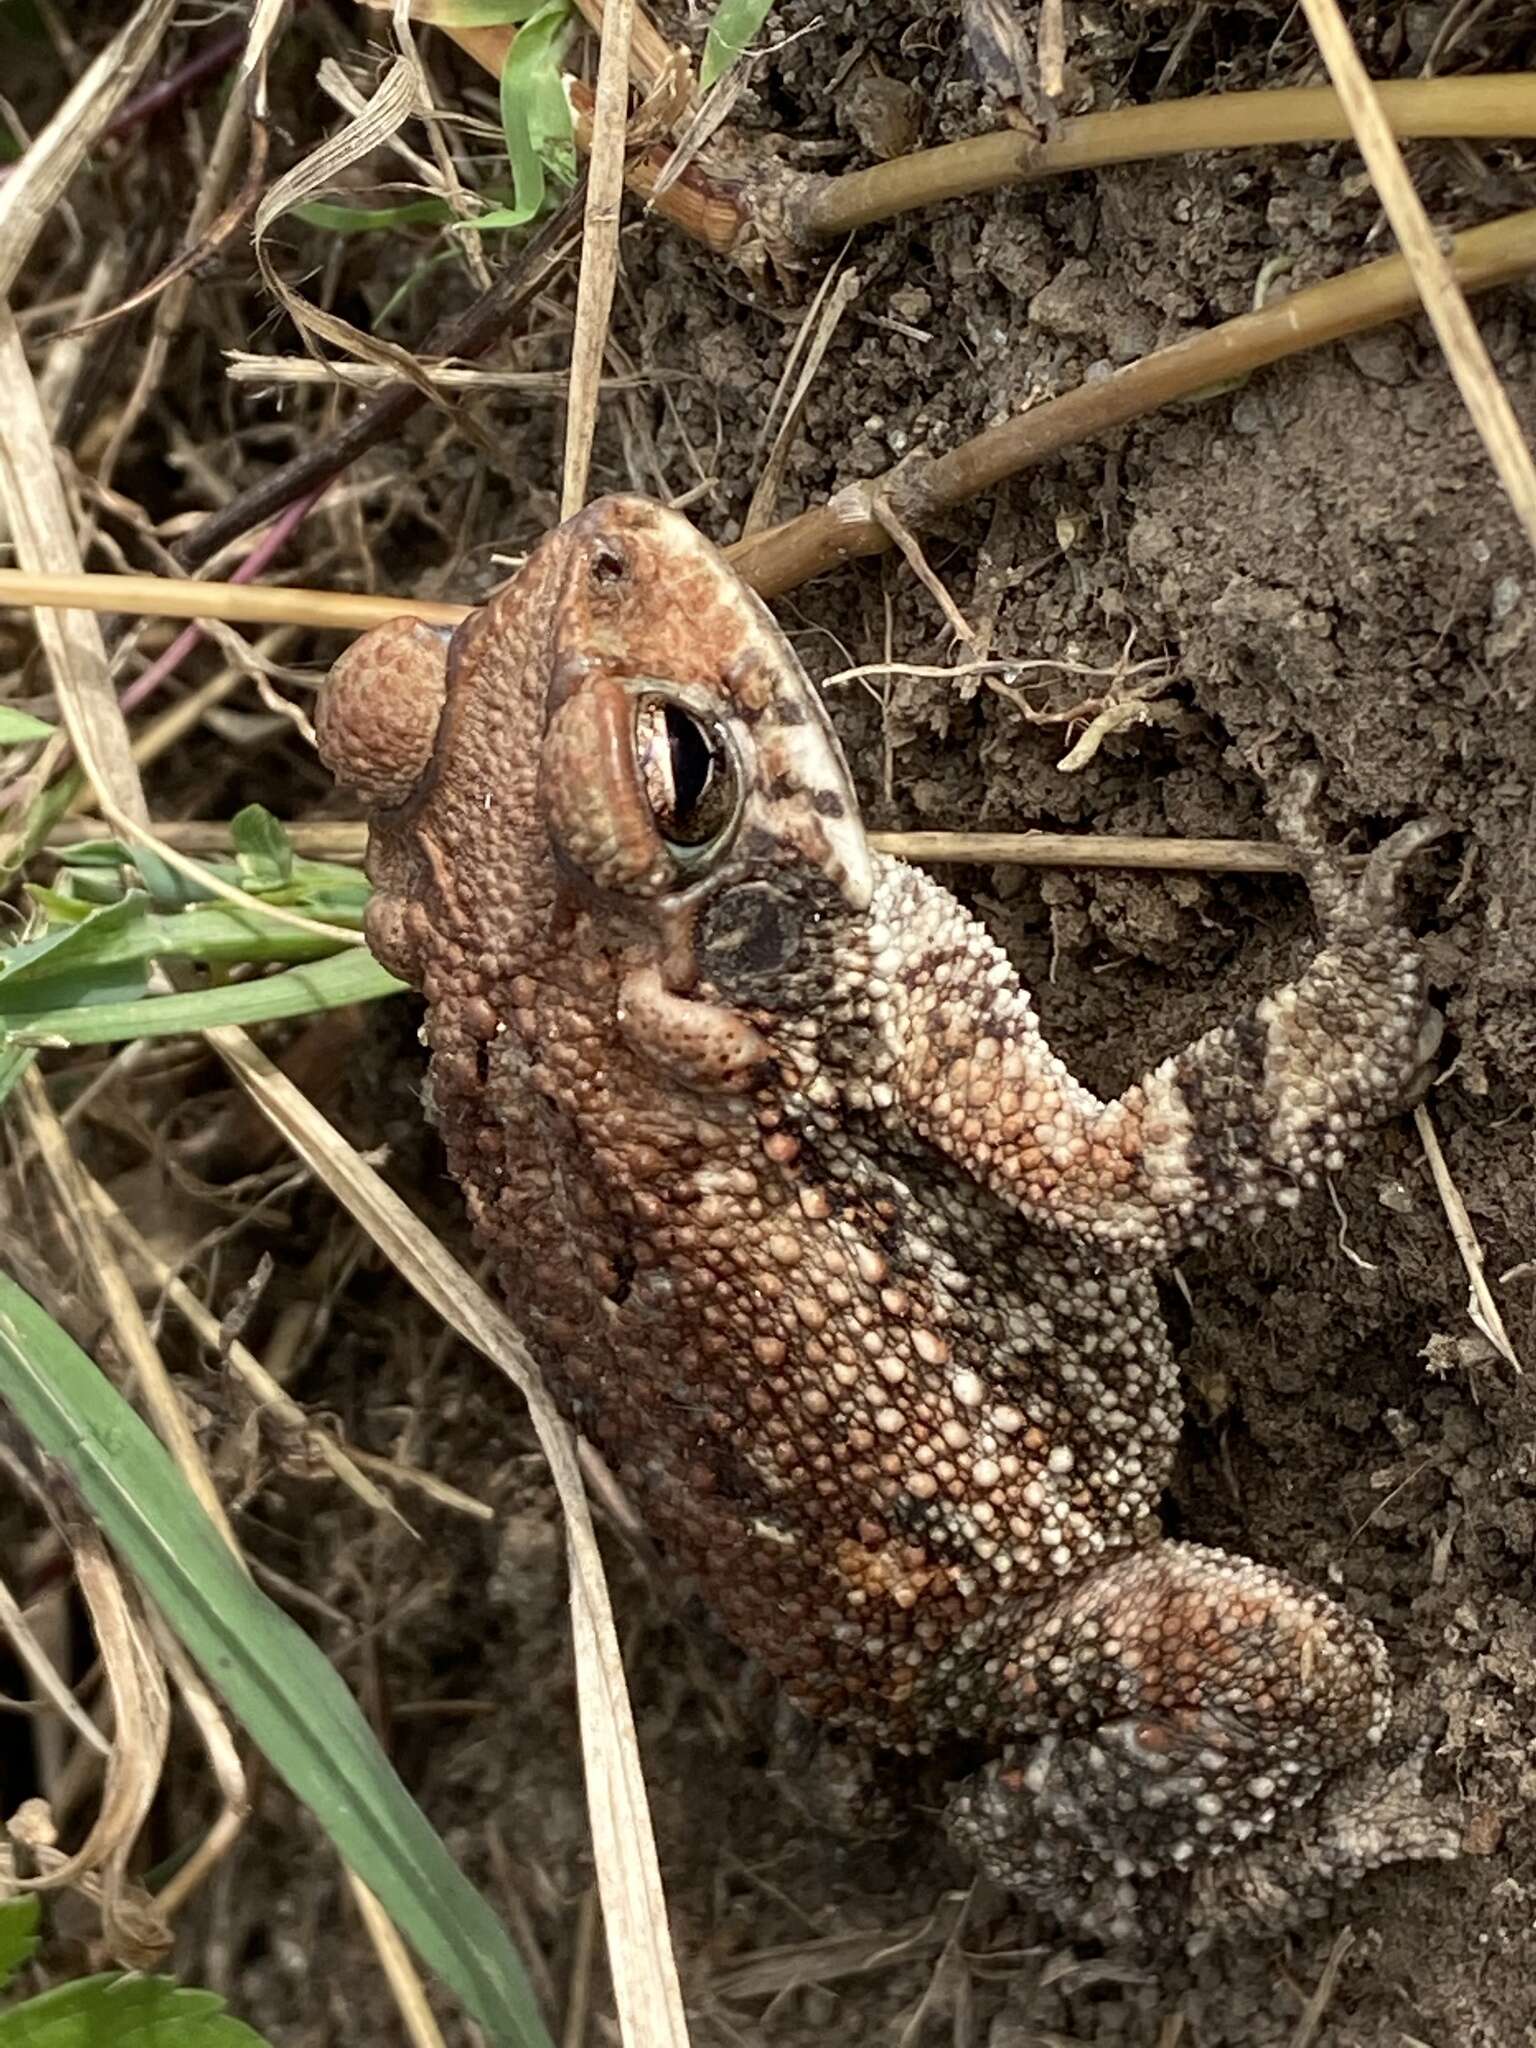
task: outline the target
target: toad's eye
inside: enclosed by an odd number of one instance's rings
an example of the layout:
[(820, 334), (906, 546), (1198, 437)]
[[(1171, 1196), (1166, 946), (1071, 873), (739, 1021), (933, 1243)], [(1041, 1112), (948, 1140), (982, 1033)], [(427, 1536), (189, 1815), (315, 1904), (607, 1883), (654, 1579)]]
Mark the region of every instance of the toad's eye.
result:
[(666, 847), (679, 857), (696, 859), (714, 847), (735, 821), (741, 798), (740, 775), (735, 756), (720, 730), (671, 701), (656, 697), (641, 697), (636, 707), (636, 752), (642, 787), (656, 830)]
[(748, 792), (742, 741), (718, 718), (707, 690), (650, 677), (619, 678), (597, 675), (563, 698), (546, 726), (540, 768), (540, 793), (547, 830), (568, 873), (603, 894), (659, 901), (707, 882), (741, 822)]

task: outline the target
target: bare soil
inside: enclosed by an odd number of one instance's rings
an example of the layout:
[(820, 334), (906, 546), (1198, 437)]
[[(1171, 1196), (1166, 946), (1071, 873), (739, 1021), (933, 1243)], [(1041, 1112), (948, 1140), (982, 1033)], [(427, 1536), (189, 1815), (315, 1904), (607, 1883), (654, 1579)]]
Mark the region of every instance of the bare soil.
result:
[[(1536, 2040), (1536, 1624), (1532, 1385), (1491, 1353), (1468, 1318), (1468, 1285), (1410, 1122), (1384, 1130), (1327, 1198), (1186, 1260), (1176, 1304), (1190, 1405), (1171, 1523), (1330, 1586), (1382, 1630), (1437, 1787), (1461, 1802), (1468, 1852), (1457, 1863), (1382, 1872), (1303, 1937), (1133, 1963), (1072, 1946), (1002, 1896), (973, 1897), (920, 1803), (905, 1834), (858, 1845), (813, 1827), (773, 1782), (752, 1682), (684, 1589), (613, 1532), (609, 1550), (685, 1983), (700, 2044), (854, 2042), (1502, 2048)], [(1019, 685), (1035, 711), (1065, 710), (1133, 661), (1169, 664), (1156, 719), (1112, 734), (1080, 773), (1057, 768), (1078, 728), (1034, 722), (982, 679), (891, 678), (832, 699), (872, 825), (1260, 836), (1267, 795), (1300, 760), (1324, 762), (1331, 823), (1358, 846), (1430, 806), (1457, 834), (1424, 868), (1415, 904), (1450, 1030), (1431, 1109), (1518, 1352), (1536, 1367), (1536, 890), (1536, 574), (1427, 327), (1415, 321), (1291, 362), (1050, 463), (931, 536), (930, 559), (995, 655), (1050, 662)], [(279, 1264), (247, 1337), (261, 1348), (304, 1301), (319, 1319), (296, 1350), (291, 1390), (360, 1443), (434, 1469), (496, 1509), (485, 1525), (412, 1497), (415, 1544), (241, 1434), (243, 1408), (205, 1359), (184, 1361), (241, 1513), (241, 1535), (386, 1728), (401, 1772), (545, 1969), (557, 2015), (570, 1995), (590, 1874), (554, 1505), (521, 1415), (310, 1194), (238, 1235), (210, 1282), (219, 1309), (265, 1248)], [(1391, 246), (1358, 157), (1341, 146), (1141, 165), (949, 206), (859, 236), (846, 255), (862, 281), (813, 388), (779, 505), (785, 513), (1188, 332)], [(1019, 960), (1060, 1050), (1107, 1093), (1295, 969), (1311, 936), (1303, 890), (1293, 882), (998, 868), (951, 875)], [(756, 436), (815, 275), (762, 295), (661, 224), (627, 233), (616, 348), (657, 381), (608, 404), (593, 486), (683, 495), (712, 536), (733, 538), (762, 464)], [(474, 597), (550, 522), (558, 488), (559, 410), (514, 396), (474, 405), (490, 452), (436, 414), (367, 460), (368, 498), (311, 524), (293, 579)], [(271, 1785), (250, 1830), (190, 1920), (176, 1963), (289, 2048), (397, 2040), (398, 2026), (326, 1849)], [(928, 141), (993, 124), (942, 0), (784, 0), (738, 122), (783, 134), (792, 161), (864, 162), (842, 73), (856, 56), (917, 87)], [(118, 485), (158, 520), (209, 503), (188, 444), (243, 484), (334, 421), (333, 402), (224, 386), (219, 346), (291, 347), (242, 255), (200, 286), (171, 378), (137, 430)], [(1301, 17), (1250, 5), (1185, 10), (1106, 1), (1068, 10), (1070, 62), (1082, 105), (1312, 79)], [(392, 1169), (431, 1224), (463, 1241), (456, 1199), (418, 1114), (414, 1020), (401, 1005), (297, 1043), (324, 1099), (358, 1143), (391, 1146)], [(931, 598), (892, 563), (859, 565), (800, 589), (778, 608), (813, 676), (884, 657), (931, 665), (956, 658)], [(151, 783), (160, 815), (224, 815), (253, 797), (292, 817), (337, 809), (301, 746), (258, 720), (193, 736)], [(285, 260), (315, 296), (364, 321), (421, 256), (404, 237), (327, 238), (294, 226)], [(1437, 221), (1459, 227), (1536, 199), (1516, 151), (1415, 145), (1410, 161)], [(281, 147), (302, 154), (331, 116), (311, 88), (317, 55), (357, 47), (350, 10), (313, 8), (290, 33), (278, 83)], [(181, 192), (208, 115), (156, 127), (106, 181), (151, 268), (143, 203)], [(1482, 300), (1481, 328), (1528, 433), (1536, 435), (1536, 286)], [(1447, 10), (1385, 5), (1354, 10), (1355, 33), (1377, 75), (1417, 75)], [(1514, 70), (1536, 58), (1529, 11), (1473, 8), (1440, 68)], [(132, 377), (140, 331), (103, 352), (69, 430), (83, 466)], [(152, 1155), (127, 1109), (97, 1141), (127, 1174)], [(506, 361), (561, 362), (558, 304)], [(208, 1810), (195, 1749), (186, 1745), (174, 1827)], [(202, 1067), (183, 1076), (198, 1124), (233, 1114)], [(486, 87), (442, 49), (432, 59), (446, 104)], [(469, 280), (445, 264), (421, 300), (467, 296)], [(409, 299), (386, 331), (410, 341), (430, 315)], [(284, 655), (320, 673), (330, 647), (302, 641)]]

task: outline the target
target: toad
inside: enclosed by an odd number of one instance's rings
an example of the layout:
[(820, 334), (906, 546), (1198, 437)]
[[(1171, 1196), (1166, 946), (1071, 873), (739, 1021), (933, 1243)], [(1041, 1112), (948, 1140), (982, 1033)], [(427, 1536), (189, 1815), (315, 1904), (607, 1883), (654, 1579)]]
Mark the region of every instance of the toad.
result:
[(1437, 1037), (1419, 951), (1395, 908), (1401, 867), (1440, 828), (1409, 823), (1347, 880), (1295, 795), (1282, 822), (1303, 853), (1323, 943), (1297, 980), (1195, 1041), (1107, 1103), (1080, 1085), (1043, 1039), (1034, 1004), (1004, 952), (943, 885), (868, 846), (847, 766), (817, 693), (767, 610), (682, 516), (636, 497), (598, 501), (542, 541), (513, 580), (451, 638), (402, 619), (355, 642), (327, 679), (317, 726), (324, 760), (371, 808), (369, 942), (382, 962), (425, 994), (430, 1104), (478, 1235), (562, 1407), (609, 1459), (668, 1554), (804, 1712), (882, 1750), (914, 1755), (963, 1740), (991, 1754), (950, 1796), (948, 1832), (979, 1868), (1075, 1927), (1126, 1937), (1217, 1870), (1224, 1905), (1278, 1924), (1321, 1883), (1454, 1846), (1417, 1791), (1418, 1764), (1379, 1761), (1392, 1710), (1388, 1658), (1368, 1623), (1280, 1570), (1165, 1535), (1158, 1515), (1180, 1427), (1180, 1391), (1154, 1273), (1210, 1231), (1298, 1201), (1424, 1084)]

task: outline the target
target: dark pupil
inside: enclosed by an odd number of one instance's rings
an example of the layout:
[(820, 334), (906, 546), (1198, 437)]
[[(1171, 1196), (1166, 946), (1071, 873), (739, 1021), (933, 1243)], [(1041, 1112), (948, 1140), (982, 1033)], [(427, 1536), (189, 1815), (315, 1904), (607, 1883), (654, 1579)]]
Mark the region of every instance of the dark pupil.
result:
[(717, 742), (698, 722), (671, 704), (664, 707), (665, 735), (670, 757), (671, 813), (658, 821), (667, 841), (692, 848), (711, 841), (727, 823), (731, 800), (730, 779)]

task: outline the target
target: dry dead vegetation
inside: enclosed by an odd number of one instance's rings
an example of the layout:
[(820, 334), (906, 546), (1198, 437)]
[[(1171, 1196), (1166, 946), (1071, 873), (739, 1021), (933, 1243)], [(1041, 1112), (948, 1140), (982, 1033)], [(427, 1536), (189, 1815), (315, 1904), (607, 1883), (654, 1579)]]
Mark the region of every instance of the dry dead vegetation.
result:
[[(892, 1874), (756, 1808), (729, 1659), (675, 1621), (641, 1539), (548, 1405), (514, 1326), (464, 1269), (465, 1236), (415, 1112), (409, 1034), (358, 944), (359, 885), (303, 862), (356, 863), (362, 840), (311, 762), (307, 702), (341, 635), (406, 609), (449, 622), (546, 526), (600, 488), (635, 488), (691, 506), (762, 592), (779, 598), (859, 557), (844, 614), (793, 614), (854, 738), (864, 793), (885, 817), (930, 788), (961, 714), (1008, 720), (1008, 741), (1090, 794), (1015, 805), (1114, 830), (998, 833), (963, 811), (881, 841), (911, 858), (968, 864), (983, 902), (1006, 910), (1020, 864), (1057, 876), (1049, 967), (1073, 928), (1070, 870), (1107, 870), (1129, 956), (1179, 960), (1142, 889), (1216, 930), (1211, 877), (1285, 874), (1247, 804), (1129, 805), (1144, 744), (1175, 774), (1212, 739), (1188, 669), (1106, 601), (1037, 653), (1028, 629), (1032, 577), (1082, 594), (1084, 520), (1058, 509), (1042, 556), (1014, 479), (1109, 465), (1094, 515), (1112, 541), (1128, 430), (1170, 409), (1216, 449), (1259, 372), (1428, 313), (1413, 396), (1450, 376), (1487, 455), (1459, 453), (1466, 531), (1536, 539), (1536, 471), (1468, 298), (1536, 273), (1529, 31), (1497, 3), (1342, 15), (1335, 0), (1302, 0), (1306, 31), (1223, 11), (918, 4), (775, 11), (777, 46), (699, 90), (705, 8), (581, 0), (568, 65), (581, 174), (522, 229), (485, 225), (516, 207), (493, 88), (519, 33), (466, 6), (252, 5), (203, 23), (147, 0), (117, 29), (37, 3), (0, 11), (6, 122), (19, 150), (0, 184), (0, 623), (9, 939), (67, 936), (94, 902), (105, 950), (8, 955), (0, 982), (10, 1148), (0, 1312), (1, 1902), (44, 1886), (46, 1941), (24, 1990), (97, 1968), (172, 1963), (281, 2042), (770, 2040), (1274, 2042), (1516, 2039), (1499, 1972), (1442, 1953), (1441, 2006), (1417, 1983), (1398, 2026), (1385, 1927), (1428, 1895), (1450, 1928), (1460, 1877), (1405, 1876), (1347, 1962), (1351, 1937), (1190, 1977), (1053, 1951), (1003, 1904), (945, 1892), (920, 1847)], [(1206, 199), (1274, 155), (1271, 246), (1235, 309), (1217, 211), (1206, 212), (1212, 285), (1138, 345), (1061, 377), (1049, 354), (978, 400), (942, 326), (977, 339), (999, 313), (934, 302), (980, 274), (959, 219), (1066, 276), (1093, 246), (1085, 198), (1030, 215), (1115, 165), (1117, 201), (1198, 149)], [(1443, 1199), (1419, 1327), (1432, 1363), (1515, 1429), (1513, 1310), (1531, 1291), (1508, 1225), (1530, 1202), (1463, 1190), (1435, 1108), (1419, 1111), (1417, 1172)], [(1451, 1685), (1440, 1716), (1486, 1739), (1468, 1835), (1490, 1849), (1519, 1802), (1492, 1764), (1536, 1729), (1536, 1698), (1505, 1642), (1507, 1710)], [(1468, 1041), (1449, 1119), (1529, 1134), (1531, 1061)], [(675, 1962), (589, 1490), (617, 1566), (679, 1948)], [(1532, 889), (1475, 877), (1476, 789), (1466, 868), (1448, 903), (1517, 939)], [(1326, 483), (1297, 469), (1291, 496), (1321, 586), (1332, 541)], [(476, 1907), (383, 1770), (388, 1751), (490, 1903)], [(1534, 364), (1526, 288), (1490, 303), (1503, 358)], [(1403, 764), (1354, 792), (1355, 817), (1428, 799)], [(1450, 1464), (1427, 1419), (1405, 1418), (1405, 1487)], [(1278, 703), (1245, 771), (1281, 736), (1327, 746), (1305, 707)], [(1444, 945), (1446, 983), (1532, 973), (1518, 949), (1492, 967)], [(943, 369), (894, 382), (871, 366), (913, 341)], [(323, 1667), (281, 1615), (298, 1619), (361, 1702), (381, 1751)], [(1430, 1589), (1445, 1586), (1464, 1505), (1435, 1529)], [(562, 1618), (550, 1478), (563, 1515), (570, 1630)], [(741, 1825), (698, 1820), (718, 1771)], [(1199, 1390), (1225, 1461), (1230, 1391)], [(1530, 723), (1531, 681), (1484, 712)], [(577, 1727), (595, 1875), (573, 1800)], [(1008, 24), (1002, 42), (966, 44), (983, 12)], [(1440, 1635), (1463, 1654), (1474, 1631), (1459, 1607)], [(117, 1388), (159, 1443), (102, 1405)], [(1465, 432), (1447, 389), (1434, 432)]]

